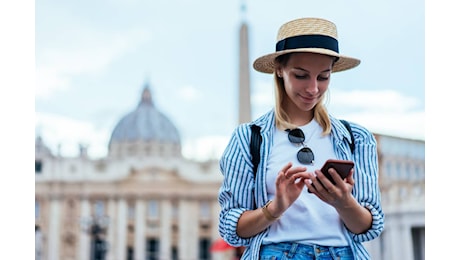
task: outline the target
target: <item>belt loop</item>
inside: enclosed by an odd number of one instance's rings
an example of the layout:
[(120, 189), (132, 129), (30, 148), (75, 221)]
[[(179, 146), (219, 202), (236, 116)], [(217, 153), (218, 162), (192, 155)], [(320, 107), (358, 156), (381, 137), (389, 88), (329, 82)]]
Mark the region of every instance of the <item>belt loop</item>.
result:
[(292, 243), (291, 247), (287, 256), (288, 258), (292, 258), (295, 255), (298, 245), (297, 243)]
[(312, 245), (315, 257), (315, 258), (319, 257), (320, 253), (321, 253), (321, 249), (320, 246), (319, 246), (315, 244)]
[(336, 252), (335, 247), (331, 247), (333, 246), (329, 247), (328, 247), (330, 255), (331, 255), (333, 259), (339, 259), (341, 259), (339, 258), (341, 257), (337, 258)]

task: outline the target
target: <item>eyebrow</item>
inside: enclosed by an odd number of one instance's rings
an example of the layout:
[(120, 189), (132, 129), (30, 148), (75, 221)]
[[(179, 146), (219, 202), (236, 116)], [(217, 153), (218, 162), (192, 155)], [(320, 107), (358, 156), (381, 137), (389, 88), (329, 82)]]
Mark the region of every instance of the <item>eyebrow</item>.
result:
[[(300, 70), (310, 73), (311, 72), (307, 70), (300, 67), (294, 67), (292, 68)], [(330, 72), (333, 70), (330, 68), (327, 69), (320, 72), (321, 73)]]

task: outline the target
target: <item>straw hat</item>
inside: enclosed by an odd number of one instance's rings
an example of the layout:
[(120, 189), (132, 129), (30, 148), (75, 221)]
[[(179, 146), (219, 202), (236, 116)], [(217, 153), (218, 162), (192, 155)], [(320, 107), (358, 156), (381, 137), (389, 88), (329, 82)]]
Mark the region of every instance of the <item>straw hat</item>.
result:
[(338, 58), (333, 67), (331, 72), (337, 72), (353, 68), (359, 65), (360, 60), (339, 54), (337, 31), (335, 24), (327, 20), (318, 18), (301, 18), (286, 23), (281, 26), (278, 32), (276, 48), (276, 52), (260, 57), (254, 61), (253, 66), (255, 70), (265, 73), (274, 73), (274, 62), (275, 58), (281, 55), (294, 52), (309, 52), (329, 55)]

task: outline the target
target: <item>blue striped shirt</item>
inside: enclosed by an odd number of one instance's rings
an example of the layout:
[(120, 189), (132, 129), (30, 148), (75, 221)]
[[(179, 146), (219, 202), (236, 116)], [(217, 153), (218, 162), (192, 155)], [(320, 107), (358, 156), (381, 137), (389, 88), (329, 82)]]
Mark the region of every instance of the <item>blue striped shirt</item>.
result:
[[(267, 189), (265, 184), (266, 166), (273, 140), (273, 134), (275, 129), (274, 116), (274, 109), (250, 123), (241, 124), (235, 129), (225, 150), (220, 160), (220, 169), (225, 177), (219, 191), (218, 198), (221, 208), (219, 219), (219, 232), (222, 238), (229, 244), (233, 246), (243, 246), (247, 247), (242, 260), (259, 259), (259, 251), (263, 238), (269, 233), (267, 229), (250, 238), (243, 238), (238, 236), (236, 231), (239, 218), (244, 211), (262, 207), (268, 200)], [(330, 116), (332, 127), (331, 135), (335, 153), (338, 159), (354, 160), (355, 164), (354, 178), (355, 182), (352, 194), (360, 204), (369, 210), (372, 215), (372, 227), (364, 233), (356, 234), (348, 231), (348, 239), (356, 259), (371, 259), (362, 242), (369, 241), (378, 237), (384, 229), (384, 214), (380, 204), (380, 192), (378, 184), (378, 161), (375, 137), (368, 130), (356, 124), (350, 122), (355, 141), (355, 150), (353, 155), (349, 147), (350, 136), (348, 131), (338, 119)], [(250, 154), (251, 124), (256, 124), (261, 127), (262, 142), (260, 152), (261, 156), (255, 181)]]

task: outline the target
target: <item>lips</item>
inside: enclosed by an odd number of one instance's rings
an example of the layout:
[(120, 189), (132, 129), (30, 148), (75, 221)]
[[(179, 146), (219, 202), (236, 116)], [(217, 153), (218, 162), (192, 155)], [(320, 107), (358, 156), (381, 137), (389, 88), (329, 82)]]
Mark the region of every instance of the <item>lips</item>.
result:
[(308, 103), (312, 103), (316, 101), (317, 98), (315, 97), (304, 97), (306, 96), (299, 95), (300, 98), (302, 102)]

